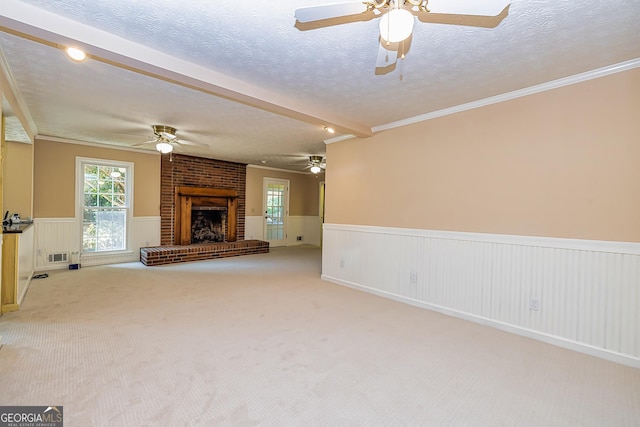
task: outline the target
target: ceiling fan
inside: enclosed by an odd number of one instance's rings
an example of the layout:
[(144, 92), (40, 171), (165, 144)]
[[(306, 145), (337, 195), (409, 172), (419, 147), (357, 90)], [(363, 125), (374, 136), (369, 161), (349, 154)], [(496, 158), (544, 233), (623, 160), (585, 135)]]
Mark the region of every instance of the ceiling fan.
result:
[(309, 156), (309, 166), (310, 170), (313, 174), (317, 174), (323, 171), (326, 167), (326, 161), (324, 157), (323, 156), (315, 155), (311, 155), (313, 156)]
[(437, 15), (441, 17), (496, 17), (505, 11), (510, 4), (510, 0), (365, 0), (306, 7), (296, 9), (294, 16), (301, 25), (312, 23), (332, 25), (331, 20), (361, 15), (365, 20), (374, 17), (381, 17), (379, 24), (380, 36), (380, 44), (376, 64), (376, 68), (384, 68), (396, 64), (399, 50), (402, 59), (405, 51), (404, 42), (409, 40), (412, 34), (415, 17), (422, 21), (426, 15)]
[(140, 146), (148, 144), (155, 144), (156, 150), (163, 154), (171, 153), (174, 149), (174, 146), (187, 145), (209, 148), (207, 144), (181, 140), (176, 136), (177, 129), (173, 127), (165, 125), (151, 125), (152, 129), (155, 136), (152, 140), (139, 144), (133, 146)]

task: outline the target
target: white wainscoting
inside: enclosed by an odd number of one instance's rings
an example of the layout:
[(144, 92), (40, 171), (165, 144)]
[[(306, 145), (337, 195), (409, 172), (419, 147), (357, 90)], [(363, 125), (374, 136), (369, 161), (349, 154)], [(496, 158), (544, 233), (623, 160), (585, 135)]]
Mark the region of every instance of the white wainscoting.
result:
[(323, 279), (407, 303), (491, 326), (567, 348), (635, 367), (640, 367), (640, 243), (631, 243), (435, 231), (346, 225), (324, 224), (322, 275)]
[[(321, 225), (321, 221), (319, 216), (289, 216), (287, 227), (287, 246), (307, 244), (320, 246)], [(264, 220), (262, 216), (245, 216), (245, 239), (251, 239), (264, 240)], [(302, 236), (302, 240), (298, 241), (296, 236)]]
[(74, 218), (38, 218), (34, 219), (35, 233), (34, 243), (35, 263), (35, 270), (40, 271), (48, 269), (67, 269), (69, 262), (61, 263), (49, 263), (48, 258), (49, 254), (64, 253), (68, 254), (70, 261), (70, 254), (79, 250), (80, 243), (79, 231)]
[(250, 240), (264, 240), (264, 235), (263, 227), (264, 221), (263, 216), (245, 216), (245, 239)]
[[(35, 271), (59, 269), (67, 269), (73, 258), (80, 250), (80, 230), (74, 218), (41, 218), (34, 220), (35, 226), (35, 242), (34, 246), (35, 262)], [(83, 255), (79, 262), (84, 266), (100, 265), (127, 262), (139, 261), (139, 247), (160, 245), (160, 216), (134, 217), (129, 229), (130, 237), (131, 251), (101, 255)], [(48, 254), (63, 253), (68, 254), (69, 262), (55, 263), (48, 262)]]

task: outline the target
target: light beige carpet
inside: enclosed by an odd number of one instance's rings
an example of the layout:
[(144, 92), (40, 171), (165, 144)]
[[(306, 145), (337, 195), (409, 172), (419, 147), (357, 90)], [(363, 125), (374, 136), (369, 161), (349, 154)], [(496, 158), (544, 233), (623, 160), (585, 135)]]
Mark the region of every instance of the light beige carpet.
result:
[(640, 370), (627, 367), (321, 281), (321, 250), (310, 247), (274, 248), (270, 254), (149, 268), (135, 263), (52, 272), (47, 279), (34, 279), (20, 311), (0, 317), (0, 334), (5, 338), (0, 354), (0, 405), (64, 405), (65, 426), (565, 426), (640, 426)]

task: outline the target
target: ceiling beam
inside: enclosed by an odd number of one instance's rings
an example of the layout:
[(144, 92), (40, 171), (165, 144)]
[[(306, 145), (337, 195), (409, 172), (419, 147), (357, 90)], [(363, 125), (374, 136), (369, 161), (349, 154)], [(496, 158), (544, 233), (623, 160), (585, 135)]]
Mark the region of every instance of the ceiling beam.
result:
[(21, 2), (16, 0), (2, 0), (3, 5), (0, 17), (0, 29), (42, 43), (63, 49), (69, 45), (83, 49), (91, 58), (160, 79), (294, 119), (320, 126), (331, 126), (339, 132), (364, 137), (374, 134), (369, 126), (347, 120), (332, 113), (305, 103), (300, 99), (289, 97), (223, 74), (199, 65), (186, 61), (93, 27)]
[[(4, 98), (11, 109), (11, 113), (17, 118), (30, 141), (33, 142), (38, 131), (34, 121), (19, 90), (3, 52), (0, 49), (0, 91), (1, 95), (0, 103)], [(6, 116), (6, 112), (2, 110), (2, 114)]]

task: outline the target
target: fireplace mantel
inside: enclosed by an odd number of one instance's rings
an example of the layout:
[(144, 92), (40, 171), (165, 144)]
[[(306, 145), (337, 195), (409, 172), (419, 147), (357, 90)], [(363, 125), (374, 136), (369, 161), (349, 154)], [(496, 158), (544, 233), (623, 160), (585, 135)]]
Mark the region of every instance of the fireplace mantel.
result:
[(226, 233), (227, 241), (234, 242), (237, 240), (237, 219), (238, 191), (230, 189), (223, 189), (200, 187), (175, 186), (175, 245), (187, 245), (191, 244), (191, 215), (193, 206), (206, 207), (204, 206), (227, 207), (227, 229)]

